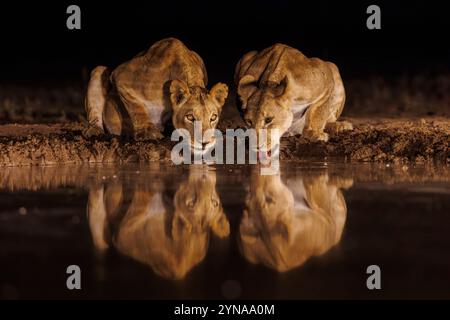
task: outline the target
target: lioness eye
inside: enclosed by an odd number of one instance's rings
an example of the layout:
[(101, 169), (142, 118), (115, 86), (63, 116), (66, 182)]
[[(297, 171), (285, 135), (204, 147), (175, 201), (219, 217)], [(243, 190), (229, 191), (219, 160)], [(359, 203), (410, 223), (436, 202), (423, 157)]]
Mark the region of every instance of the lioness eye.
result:
[(250, 119), (246, 119), (245, 121), (247, 125), (247, 126), (252, 127), (252, 121)]
[(217, 114), (214, 114), (212, 115), (210, 121), (211, 119), (211, 122), (216, 120), (217, 118)]
[(269, 124), (273, 121), (273, 117), (266, 117), (264, 121), (265, 121), (265, 124)]
[(186, 119), (190, 121), (194, 121), (195, 118), (194, 117), (192, 114), (187, 114), (186, 117)]

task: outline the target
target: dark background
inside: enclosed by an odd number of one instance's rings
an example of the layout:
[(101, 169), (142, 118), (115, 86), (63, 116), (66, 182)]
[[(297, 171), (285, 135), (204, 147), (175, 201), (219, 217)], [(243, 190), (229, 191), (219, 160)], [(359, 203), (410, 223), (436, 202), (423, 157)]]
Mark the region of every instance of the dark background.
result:
[[(113, 67), (126, 60), (160, 39), (171, 36), (178, 38), (202, 56), (206, 64), (211, 83), (222, 81), (231, 83), (235, 65), (242, 55), (251, 50), (259, 50), (277, 42), (284, 43), (296, 47), (308, 56), (316, 56), (337, 63), (344, 78), (362, 74), (379, 73), (386, 75), (414, 72), (448, 72), (450, 52), (449, 45), (449, 13), (444, 5), (445, 1), (303, 1), (269, 0), (249, 1), (148, 1), (139, 0), (117, 1), (17, 1), (0, 4), (0, 81), (29, 82), (43, 81), (52, 82), (82, 79), (82, 69), (89, 70), (99, 64)], [(66, 7), (71, 4), (78, 4), (81, 8), (82, 30), (68, 30), (66, 26)], [(378, 4), (381, 8), (382, 30), (367, 30), (366, 25), (366, 8), (371, 4)]]

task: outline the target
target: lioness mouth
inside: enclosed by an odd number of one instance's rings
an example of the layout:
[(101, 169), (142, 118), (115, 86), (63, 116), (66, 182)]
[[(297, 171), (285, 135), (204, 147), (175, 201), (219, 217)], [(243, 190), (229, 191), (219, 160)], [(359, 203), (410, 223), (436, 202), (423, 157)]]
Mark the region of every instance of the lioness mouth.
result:
[(257, 153), (258, 157), (258, 160), (264, 160), (270, 158), (272, 153), (271, 150), (267, 150), (269, 151), (260, 151)]

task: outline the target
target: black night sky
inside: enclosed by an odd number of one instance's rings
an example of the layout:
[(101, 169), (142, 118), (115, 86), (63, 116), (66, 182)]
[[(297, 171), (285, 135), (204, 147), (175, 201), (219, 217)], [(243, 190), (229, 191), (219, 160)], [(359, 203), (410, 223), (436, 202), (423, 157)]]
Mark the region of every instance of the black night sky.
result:
[[(0, 4), (0, 21), (1, 46), (0, 55), (0, 81), (30, 82), (37, 81), (55, 82), (80, 79), (82, 67), (90, 69), (96, 65), (101, 64), (113, 67), (131, 57), (161, 38), (172, 36), (178, 38), (202, 56), (206, 64), (211, 82), (222, 81), (231, 83), (235, 65), (242, 55), (251, 50), (259, 50), (277, 42), (285, 43), (299, 49), (308, 56), (316, 56), (337, 63), (344, 77), (368, 73), (381, 72), (386, 75), (394, 73), (448, 71), (450, 53), (449, 44), (449, 14), (444, 5), (444, 1), (310, 1), (263, 0), (255, 1), (145, 1), (141, 0), (115, 1), (76, 1), (18, 1)], [(69, 31), (66, 27), (66, 7), (71, 4), (79, 4), (82, 12), (82, 29)], [(367, 30), (366, 25), (366, 9), (371, 3), (381, 6), (382, 30)]]

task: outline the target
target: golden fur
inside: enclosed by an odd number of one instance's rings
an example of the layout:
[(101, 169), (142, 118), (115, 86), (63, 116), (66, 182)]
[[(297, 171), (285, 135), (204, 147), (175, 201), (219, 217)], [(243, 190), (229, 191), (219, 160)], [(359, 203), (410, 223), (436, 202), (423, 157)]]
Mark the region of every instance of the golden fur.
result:
[(111, 74), (105, 66), (98, 66), (92, 71), (86, 97), (86, 108), (89, 125), (83, 134), (87, 137), (103, 133), (105, 128), (107, 132), (115, 135), (132, 134), (136, 140), (154, 139), (161, 138), (170, 121), (176, 129), (187, 129), (193, 138), (193, 121), (201, 121), (203, 131), (216, 126), (218, 121), (219, 115), (228, 93), (228, 89), (226, 85), (218, 83), (208, 92), (206, 88), (208, 80), (205, 65), (198, 54), (190, 50), (180, 40), (169, 38), (157, 42), (146, 51), (139, 54), (132, 59), (118, 66)]
[(220, 238), (227, 237), (230, 231), (228, 221), (225, 215), (218, 195), (215, 188), (216, 181), (215, 172), (191, 169), (188, 179), (182, 182), (174, 195), (167, 191), (162, 190), (163, 186), (155, 182), (149, 188), (148, 184), (136, 185), (134, 190), (125, 190), (121, 183), (113, 182), (105, 187), (101, 185), (93, 188), (89, 191), (88, 217), (94, 244), (99, 250), (104, 250), (112, 244), (123, 254), (150, 266), (156, 274), (168, 279), (181, 279), (196, 265), (204, 259), (208, 247), (210, 231)]
[[(328, 135), (323, 130), (328, 123), (337, 130), (353, 129), (349, 122), (336, 122), (342, 112), (345, 101), (345, 90), (337, 67), (333, 63), (324, 61), (317, 58), (307, 58), (298, 50), (282, 44), (276, 44), (259, 52), (253, 51), (245, 54), (237, 64), (235, 74), (235, 82), (240, 103), (240, 109), (247, 126), (259, 130), (264, 128), (269, 129), (278, 129), (280, 133), (277, 140), (285, 133), (292, 135), (301, 134), (312, 140), (328, 141)], [(279, 141), (270, 142), (266, 145), (262, 141), (258, 147), (270, 149), (275, 146)]]
[(345, 201), (339, 187), (350, 187), (351, 182), (339, 181), (329, 181), (327, 174), (317, 176), (289, 179), (284, 184), (279, 175), (265, 176), (257, 173), (252, 175), (244, 213), (239, 230), (239, 243), (241, 251), (247, 260), (253, 263), (260, 263), (279, 272), (283, 272), (301, 265), (310, 257), (323, 254), (333, 246), (339, 242), (343, 231), (347, 211)]

